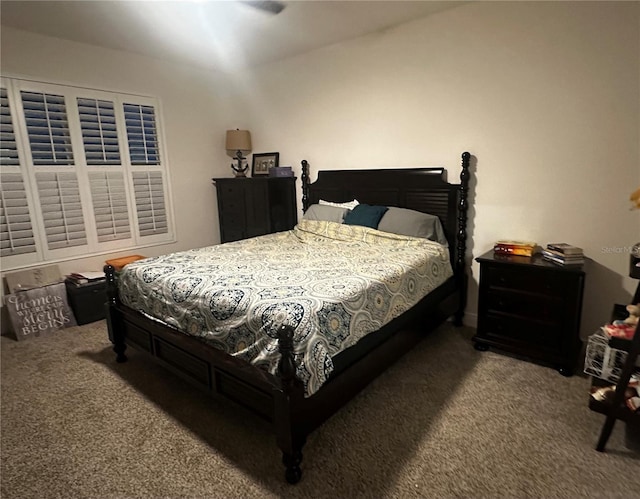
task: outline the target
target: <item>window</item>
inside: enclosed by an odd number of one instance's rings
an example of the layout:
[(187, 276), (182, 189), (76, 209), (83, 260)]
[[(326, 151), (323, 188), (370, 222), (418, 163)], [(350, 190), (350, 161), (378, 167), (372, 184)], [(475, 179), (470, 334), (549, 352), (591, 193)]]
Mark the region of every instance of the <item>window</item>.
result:
[(0, 171), (0, 235), (3, 270), (36, 263), (110, 252), (173, 241), (167, 171), (161, 140), (161, 125), (157, 102), (151, 98), (13, 79), (2, 78), (0, 87), (2, 108), (1, 120)]

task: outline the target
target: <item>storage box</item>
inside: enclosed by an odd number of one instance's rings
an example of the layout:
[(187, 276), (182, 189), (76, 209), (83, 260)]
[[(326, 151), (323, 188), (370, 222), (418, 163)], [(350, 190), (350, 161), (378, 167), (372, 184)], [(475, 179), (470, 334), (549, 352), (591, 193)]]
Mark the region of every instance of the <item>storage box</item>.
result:
[(293, 177), (293, 173), (292, 168), (291, 166), (282, 166), (280, 167), (271, 167), (269, 170), (269, 176), (272, 177)]
[(608, 345), (608, 338), (602, 329), (588, 337), (586, 350), (584, 371), (585, 373), (608, 381), (614, 384), (618, 381), (623, 366), (627, 356), (627, 352), (613, 348)]
[(78, 325), (81, 325), (97, 321), (105, 318), (105, 304), (107, 301), (106, 284), (106, 280), (100, 280), (78, 285), (66, 279), (65, 283), (67, 292), (68, 300), (76, 319)]

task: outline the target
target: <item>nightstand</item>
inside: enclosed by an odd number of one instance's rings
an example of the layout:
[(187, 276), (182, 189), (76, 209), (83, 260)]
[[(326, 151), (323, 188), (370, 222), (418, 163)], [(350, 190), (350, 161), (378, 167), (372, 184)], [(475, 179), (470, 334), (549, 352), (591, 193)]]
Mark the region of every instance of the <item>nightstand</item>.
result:
[(477, 334), (473, 338), (477, 350), (485, 350), (492, 346), (532, 360), (556, 367), (565, 377), (573, 374), (582, 345), (579, 334), (585, 274), (584, 266), (561, 266), (545, 260), (541, 255), (529, 257), (494, 255), (492, 250), (475, 259), (480, 263), (480, 275)]
[(65, 280), (67, 295), (69, 303), (73, 311), (78, 325), (82, 325), (103, 319), (105, 318), (105, 303), (107, 302), (106, 281), (100, 280), (79, 285), (75, 284), (69, 280)]

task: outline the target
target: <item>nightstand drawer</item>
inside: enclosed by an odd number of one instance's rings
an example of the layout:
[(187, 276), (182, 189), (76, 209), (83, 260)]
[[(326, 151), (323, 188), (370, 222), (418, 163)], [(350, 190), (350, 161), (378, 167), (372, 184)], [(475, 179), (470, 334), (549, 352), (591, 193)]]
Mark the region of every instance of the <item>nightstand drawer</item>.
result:
[(513, 290), (490, 288), (487, 292), (486, 296), (487, 300), (487, 309), (488, 313), (497, 312), (506, 314), (524, 319), (531, 320), (540, 324), (545, 324), (549, 326), (560, 325), (563, 317), (563, 300), (561, 297), (552, 295), (544, 295), (523, 290), (511, 289)]
[(547, 295), (562, 296), (562, 276), (550, 272), (535, 270), (521, 269), (517, 269), (501, 266), (487, 268), (486, 284), (490, 287), (496, 287), (512, 289), (522, 289)]
[(512, 345), (519, 345), (526, 348), (531, 352), (537, 350), (542, 350), (557, 351), (562, 349), (564, 336), (561, 327), (551, 327), (537, 324), (527, 320), (490, 313), (483, 319), (483, 334), (486, 339), (501, 341), (507, 341)]

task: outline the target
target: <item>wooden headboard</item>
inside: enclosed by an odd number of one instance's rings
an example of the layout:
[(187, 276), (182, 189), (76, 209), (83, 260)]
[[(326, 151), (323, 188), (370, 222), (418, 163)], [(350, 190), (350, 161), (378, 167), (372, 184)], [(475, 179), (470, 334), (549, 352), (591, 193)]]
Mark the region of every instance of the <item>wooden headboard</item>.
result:
[(309, 183), (309, 165), (306, 160), (302, 160), (302, 183), (303, 195), (302, 199), (304, 211), (321, 199), (334, 202), (346, 202), (356, 199), (361, 203), (373, 205), (395, 206), (432, 214), (439, 217), (448, 240), (452, 264), (456, 273), (464, 274), (466, 246), (466, 229), (468, 202), (469, 165), (470, 155), (467, 151), (462, 156), (462, 170), (460, 174), (460, 184), (452, 184), (446, 181), (446, 172), (444, 168), (380, 169), (374, 170), (333, 170), (319, 171), (317, 179), (314, 183)]

